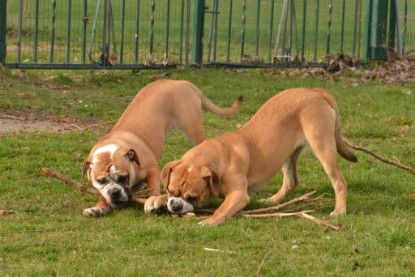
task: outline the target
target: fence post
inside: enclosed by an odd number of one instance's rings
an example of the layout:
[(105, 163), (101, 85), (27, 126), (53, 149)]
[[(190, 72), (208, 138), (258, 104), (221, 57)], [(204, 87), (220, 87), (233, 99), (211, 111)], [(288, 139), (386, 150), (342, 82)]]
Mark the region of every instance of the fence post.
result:
[[(366, 11), (367, 16), (366, 17), (365, 43), (366, 49), (364, 55), (364, 60), (386, 60), (388, 55), (387, 50), (394, 38), (395, 33), (390, 31), (389, 36), (389, 41), (387, 41), (388, 19), (388, 10), (392, 8), (389, 5), (389, 0), (367, 0)], [(395, 22), (390, 22), (390, 26), (395, 26)]]
[(4, 1), (0, 1), (0, 63), (5, 63), (6, 57), (6, 49), (7, 51), (6, 44), (6, 26), (7, 6), (7, 0), (2, 0)]
[(203, 46), (204, 24), (205, 2), (205, 0), (195, 0), (195, 10), (194, 25), (193, 48), (193, 63), (200, 65), (202, 65), (203, 50)]

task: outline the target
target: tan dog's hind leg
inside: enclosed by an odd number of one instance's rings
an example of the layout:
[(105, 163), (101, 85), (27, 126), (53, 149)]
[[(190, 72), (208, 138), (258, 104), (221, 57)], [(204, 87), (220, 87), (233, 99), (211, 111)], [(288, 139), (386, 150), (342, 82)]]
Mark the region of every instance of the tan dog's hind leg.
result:
[(285, 163), (282, 169), (283, 177), (283, 183), (279, 191), (271, 197), (266, 199), (260, 200), (260, 202), (274, 204), (279, 202), (291, 193), (297, 185), (298, 181), (297, 162), (304, 148), (303, 146), (299, 146), (294, 152), (291, 156)]
[(330, 215), (334, 216), (347, 213), (346, 211), (347, 184), (340, 171), (337, 159), (337, 150), (334, 135), (329, 136), (325, 135), (326, 136), (318, 136), (308, 141), (313, 151), (321, 163), (333, 186), (335, 192), (336, 202), (334, 211)]
[(95, 207), (88, 208), (83, 210), (83, 215), (86, 217), (99, 217), (104, 215), (112, 211), (112, 209), (103, 196), (100, 196), (100, 197), (97, 203), (96, 203)]

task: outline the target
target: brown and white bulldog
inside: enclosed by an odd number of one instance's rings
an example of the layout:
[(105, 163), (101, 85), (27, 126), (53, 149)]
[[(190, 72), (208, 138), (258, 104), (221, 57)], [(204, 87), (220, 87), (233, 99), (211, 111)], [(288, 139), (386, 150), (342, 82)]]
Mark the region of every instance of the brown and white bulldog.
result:
[(114, 208), (120, 207), (131, 199), (133, 190), (146, 184), (150, 195), (160, 195), (160, 178), (159, 163), (163, 150), (164, 141), (167, 134), (172, 128), (178, 128), (186, 134), (191, 143), (195, 145), (200, 143), (206, 138), (202, 120), (202, 104), (214, 113), (221, 115), (232, 115), (238, 111), (242, 101), (242, 96), (229, 109), (221, 109), (208, 100), (194, 84), (183, 80), (158, 80), (144, 87), (135, 97), (124, 112), (110, 133), (101, 138), (93, 148), (83, 164), (83, 177), (86, 173), (92, 184), (101, 194), (100, 198), (95, 207), (84, 209), (83, 215), (87, 217), (96, 216), (101, 216), (109, 212)]
[(346, 204), (347, 184), (340, 172), (337, 160), (337, 153), (349, 161), (356, 162), (357, 158), (348, 148), (345, 144), (341, 134), (339, 112), (334, 98), (330, 93), (322, 89), (295, 88), (286, 90), (278, 94), (266, 102), (246, 125), (237, 131), (225, 134), (214, 139), (207, 140), (191, 149), (179, 160), (168, 163), (162, 171), (162, 181), (168, 194), (159, 196), (153, 196), (146, 200), (145, 207), (147, 213), (166, 204), (170, 212), (180, 214), (186, 213), (200, 206), (210, 197), (223, 197), (224, 201), (212, 216), (200, 222), (203, 225), (218, 225), (245, 207), (250, 200), (249, 195), (258, 191), (282, 168), (283, 176), (283, 184), (278, 192), (263, 202), (277, 203), (289, 194), (298, 184), (297, 170), (296, 165), (301, 153), (309, 145), (322, 164), (333, 185), (336, 197), (336, 205), (331, 215), (346, 214)]

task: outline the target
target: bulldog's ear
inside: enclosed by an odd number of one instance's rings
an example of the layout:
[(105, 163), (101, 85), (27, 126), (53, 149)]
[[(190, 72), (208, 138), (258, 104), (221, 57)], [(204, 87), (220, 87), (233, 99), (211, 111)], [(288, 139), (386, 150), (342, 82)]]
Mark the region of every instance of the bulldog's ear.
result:
[(138, 156), (134, 149), (129, 149), (126, 154), (126, 156), (131, 160), (129, 161), (133, 161), (135, 162), (139, 165), (141, 165), (139, 161)]
[(209, 184), (212, 194), (216, 197), (220, 196), (219, 195), (220, 179), (217, 173), (213, 171), (208, 167), (207, 166), (203, 166), (201, 169), (201, 173), (202, 177), (206, 179)]
[[(90, 163), (89, 158), (88, 156), (88, 158), (84, 160), (82, 168), (82, 180), (83, 180), (85, 175), (88, 171), (90, 168), (91, 161)], [(89, 180), (89, 173), (87, 176)]]
[(173, 161), (166, 164), (163, 169), (161, 175), (162, 183), (165, 189), (167, 189), (170, 181), (170, 177), (171, 173), (172, 172), (174, 167), (178, 165), (180, 162), (180, 160), (175, 160), (177, 161)]

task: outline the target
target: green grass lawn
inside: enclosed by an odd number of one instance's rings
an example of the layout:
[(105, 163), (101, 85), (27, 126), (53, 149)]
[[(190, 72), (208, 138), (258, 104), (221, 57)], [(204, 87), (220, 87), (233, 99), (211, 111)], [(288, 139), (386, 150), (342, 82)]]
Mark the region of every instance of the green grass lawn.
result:
[[(292, 87), (323, 87), (329, 89), (336, 97), (340, 110), (344, 135), (357, 144), (364, 146), (384, 156), (415, 167), (415, 83), (389, 85), (379, 82), (357, 82), (353, 79), (285, 77), (280, 71), (263, 70), (179, 69), (172, 71), (142, 71), (135, 73), (128, 71), (27, 71), (23, 77), (16, 71), (0, 70), (0, 110), (10, 111), (23, 110), (49, 115), (98, 120), (106, 127), (66, 132), (24, 132), (0, 135), (0, 210), (15, 210), (14, 214), (0, 216), (0, 276), (256, 276), (259, 270), (263, 276), (415, 276), (415, 177), (407, 172), (383, 163), (361, 152), (355, 152), (360, 160), (357, 164), (348, 163), (339, 157), (341, 169), (349, 185), (348, 215), (333, 219), (328, 217), (334, 206), (334, 193), (328, 178), (311, 151), (307, 151), (299, 161), (300, 183), (289, 199), (300, 196), (313, 188), (331, 200), (321, 209), (311, 214), (343, 227), (340, 231), (333, 231), (305, 219), (294, 217), (279, 219), (251, 219), (235, 216), (217, 228), (204, 228), (197, 225), (199, 219), (174, 217), (167, 214), (145, 215), (142, 206), (133, 205), (117, 210), (102, 218), (83, 218), (82, 210), (95, 204), (96, 196), (80, 193), (56, 180), (42, 175), (41, 167), (49, 167), (80, 181), (83, 160), (97, 140), (111, 128), (138, 90), (151, 81), (163, 78), (186, 79), (196, 84), (212, 101), (221, 106), (230, 106), (239, 95), (243, 95), (245, 100), (240, 112), (232, 117), (222, 117), (204, 111), (205, 127), (209, 138), (232, 130), (249, 119), (265, 101), (280, 91)], [(191, 147), (181, 133), (175, 132), (168, 137), (161, 165), (178, 158)], [(251, 202), (246, 209), (262, 207), (256, 200), (269, 196), (278, 189), (282, 179), (279, 173)], [(216, 208), (221, 201), (211, 201), (207, 207)], [(205, 248), (221, 250), (215, 252)]]

